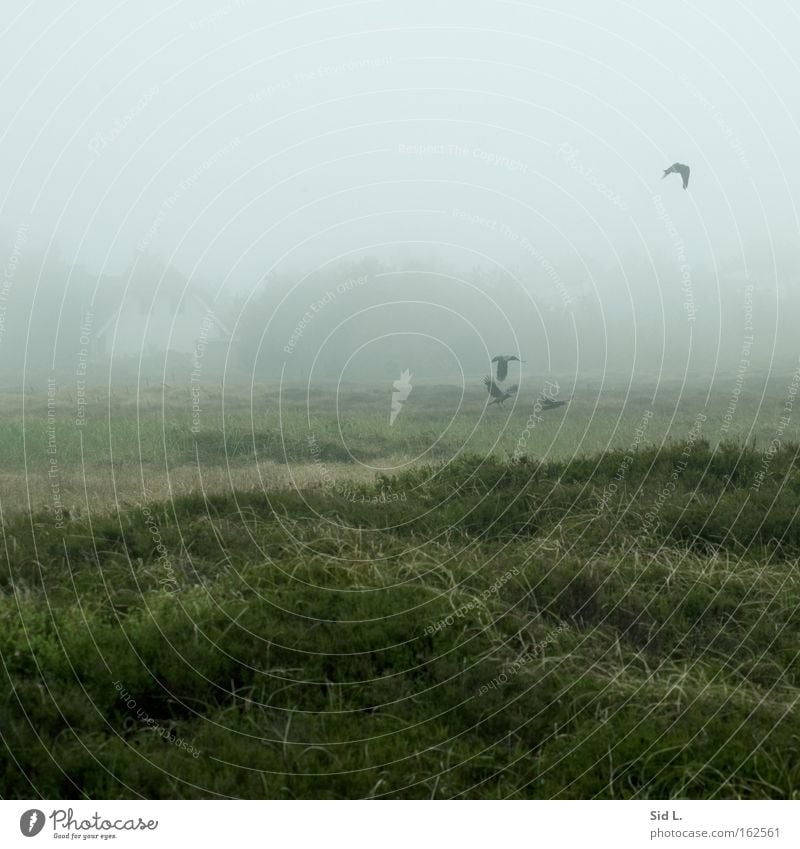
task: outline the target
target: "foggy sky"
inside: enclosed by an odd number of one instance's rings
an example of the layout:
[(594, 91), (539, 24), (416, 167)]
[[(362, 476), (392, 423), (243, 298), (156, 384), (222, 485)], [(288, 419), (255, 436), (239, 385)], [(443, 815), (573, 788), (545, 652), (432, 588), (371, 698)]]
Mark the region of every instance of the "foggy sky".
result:
[[(92, 275), (126, 275), (143, 257), (155, 255), (190, 279), (200, 279), (216, 293), (252, 295), (270, 274), (298, 275), (370, 255), (395, 262), (509, 269), (523, 281), (530, 270), (552, 284), (551, 297), (576, 300), (599, 290), (598, 318), (623, 301), (636, 315), (661, 310), (663, 300), (684, 299), (683, 277), (696, 303), (712, 304), (749, 280), (767, 300), (800, 285), (800, 221), (794, 192), (799, 182), (800, 13), (790, 2), (563, 2), (294, 2), (78, 2), (63, 7), (44, 2), (10, 3), (2, 29), (0, 227), (6, 264), (22, 226), (27, 254), (41, 264), (55, 257)], [(692, 166), (691, 186), (683, 192), (677, 175), (661, 182), (661, 171), (677, 160)]]

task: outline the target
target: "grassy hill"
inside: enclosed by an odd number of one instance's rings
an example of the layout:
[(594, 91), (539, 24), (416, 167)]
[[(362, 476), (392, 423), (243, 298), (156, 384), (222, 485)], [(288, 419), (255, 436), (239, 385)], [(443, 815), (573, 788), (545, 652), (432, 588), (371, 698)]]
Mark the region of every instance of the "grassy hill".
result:
[(60, 530), (47, 514), (17, 515), (4, 523), (0, 600), (0, 638), (5, 694), (0, 702), (0, 735), (11, 756), (0, 761), (0, 791), (4, 797), (268, 797), (767, 798), (800, 796), (800, 572), (800, 465), (794, 444), (764, 451), (694, 439), (660, 448), (613, 451), (556, 462), (467, 457), (367, 483), (191, 497), (70, 521)]

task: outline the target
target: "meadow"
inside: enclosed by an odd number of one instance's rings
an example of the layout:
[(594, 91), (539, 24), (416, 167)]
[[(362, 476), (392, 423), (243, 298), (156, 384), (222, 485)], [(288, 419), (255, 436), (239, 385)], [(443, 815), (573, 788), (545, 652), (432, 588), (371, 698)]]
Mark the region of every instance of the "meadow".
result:
[(731, 376), (713, 388), (656, 380), (657, 389), (589, 380), (561, 389), (571, 404), (531, 419), (537, 388), (523, 389), (515, 407), (485, 409), (485, 392), (423, 384), (415, 387), (393, 426), (389, 424), (390, 392), (384, 387), (203, 387), (198, 432), (192, 433), (191, 393), (166, 387), (88, 391), (84, 424), (75, 425), (75, 394), (60, 387), (50, 405), (43, 390), (2, 398), (3, 567), (0, 571), (0, 655), (7, 687), (0, 708), (0, 792), (5, 797), (90, 798), (798, 798), (800, 794), (800, 652), (798, 648), (800, 436), (791, 410), (793, 374), (763, 380), (763, 392), (739, 397), (731, 414)]
[[(746, 443), (762, 450), (777, 436), (784, 441), (800, 441), (800, 416), (781, 424), (794, 373), (749, 374), (747, 387), (737, 386), (735, 374), (720, 374), (713, 384), (653, 376), (652, 382), (596, 377), (561, 381), (560, 397), (573, 397), (568, 409), (548, 411), (535, 421), (535, 402), (549, 378), (531, 379), (504, 408), (486, 407), (487, 395), (477, 374), (465, 388), (418, 383), (392, 427), (388, 425), (392, 386), (360, 385), (240, 385), (168, 386), (145, 384), (117, 387), (89, 386), (80, 398), (74, 384), (57, 384), (48, 410), (47, 384), (37, 385), (25, 393), (0, 392), (0, 508), (7, 514), (53, 507), (51, 460), (56, 460), (60, 498), (72, 513), (108, 510), (198, 493), (221, 494), (243, 489), (306, 489), (333, 479), (364, 481), (468, 454), (509, 459), (524, 454), (553, 461), (630, 447), (646, 415), (646, 444), (663, 445), (686, 438), (699, 412), (705, 415), (703, 435), (711, 444)], [(200, 412), (193, 415), (194, 390)]]

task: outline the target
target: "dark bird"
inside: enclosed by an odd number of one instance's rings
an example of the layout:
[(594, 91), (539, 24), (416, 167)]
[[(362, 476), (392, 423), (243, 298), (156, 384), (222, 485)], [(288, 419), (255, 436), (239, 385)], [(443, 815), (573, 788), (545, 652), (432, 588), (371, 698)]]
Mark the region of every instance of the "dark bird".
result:
[(498, 386), (489, 375), (483, 379), (489, 393), (493, 400), (489, 404), (497, 404), (500, 406), (517, 392), (518, 388), (516, 384), (505, 390)]
[(558, 400), (548, 396), (544, 395), (539, 398), (540, 411), (544, 411), (551, 410), (566, 405), (572, 399)]
[(542, 410), (554, 410), (558, 407), (563, 407), (565, 403), (568, 404), (573, 399), (569, 398), (565, 401), (557, 401), (553, 398), (541, 398), (541, 406)]
[(497, 380), (502, 381), (507, 377), (508, 371), (508, 364), (510, 361), (525, 362), (514, 355), (498, 355), (490, 361), (497, 364), (496, 371)]
[(690, 174), (690, 170), (689, 166), (679, 163), (675, 163), (669, 168), (664, 170), (663, 179), (671, 173), (676, 173), (680, 174), (683, 182), (683, 189), (687, 189)]

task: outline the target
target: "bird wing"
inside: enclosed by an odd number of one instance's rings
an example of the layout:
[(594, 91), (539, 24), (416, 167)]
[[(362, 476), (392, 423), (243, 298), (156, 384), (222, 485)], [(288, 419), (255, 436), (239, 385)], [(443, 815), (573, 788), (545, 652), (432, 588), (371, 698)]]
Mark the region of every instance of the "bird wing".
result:
[(490, 376), (486, 376), (488, 377), (484, 377), (483, 381), (487, 388), (490, 395), (494, 398), (503, 398), (506, 396), (504, 394)]
[(509, 396), (516, 394), (519, 388), (517, 384), (514, 384), (507, 389), (506, 392)]
[(500, 381), (504, 381), (508, 373), (508, 361), (504, 358), (499, 358), (497, 361), (497, 379)]
[(690, 170), (689, 166), (676, 162), (666, 170), (665, 168), (662, 178), (663, 179), (671, 173), (677, 173), (681, 175), (684, 189), (687, 188), (689, 180)]

